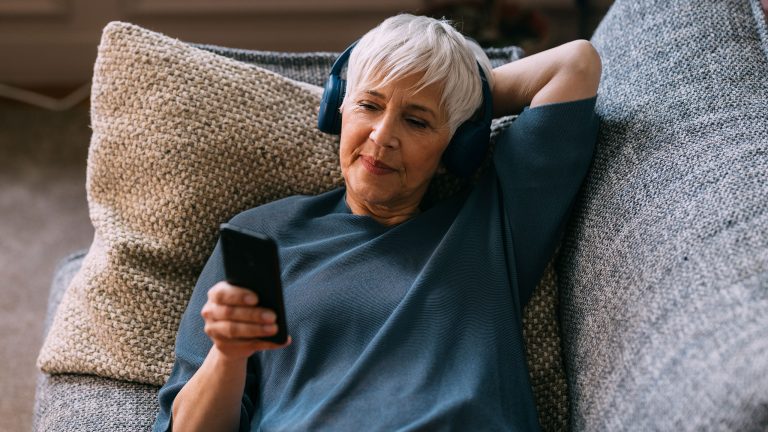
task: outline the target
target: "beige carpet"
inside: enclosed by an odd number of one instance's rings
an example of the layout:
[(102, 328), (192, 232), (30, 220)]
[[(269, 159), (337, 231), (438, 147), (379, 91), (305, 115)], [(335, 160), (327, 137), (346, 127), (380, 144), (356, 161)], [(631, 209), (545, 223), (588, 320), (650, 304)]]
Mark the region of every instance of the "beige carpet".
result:
[(93, 233), (87, 211), (85, 192), (85, 165), (90, 134), (87, 102), (65, 112), (52, 112), (0, 99), (0, 390), (0, 431), (31, 431), (36, 374), (35, 361), (42, 342), (43, 323), (50, 280), (56, 263), (69, 252), (89, 246)]

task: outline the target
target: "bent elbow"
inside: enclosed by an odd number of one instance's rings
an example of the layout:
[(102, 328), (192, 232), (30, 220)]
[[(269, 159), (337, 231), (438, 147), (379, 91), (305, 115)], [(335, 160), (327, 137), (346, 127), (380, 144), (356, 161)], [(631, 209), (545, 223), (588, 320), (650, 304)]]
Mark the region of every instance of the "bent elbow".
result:
[(566, 61), (566, 67), (570, 75), (574, 76), (586, 87), (592, 90), (596, 93), (599, 83), (602, 71), (602, 61), (599, 53), (588, 40), (580, 39), (569, 43), (570, 46), (569, 55)]

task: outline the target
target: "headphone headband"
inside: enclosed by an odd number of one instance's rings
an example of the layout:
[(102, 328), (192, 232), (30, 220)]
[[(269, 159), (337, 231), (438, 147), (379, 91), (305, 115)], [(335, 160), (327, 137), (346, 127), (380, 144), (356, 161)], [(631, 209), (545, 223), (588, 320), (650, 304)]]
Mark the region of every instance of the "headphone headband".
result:
[(359, 41), (359, 40), (354, 42), (343, 51), (335, 61), (330, 71), (330, 75), (340, 76), (343, 68), (347, 63), (352, 51)]

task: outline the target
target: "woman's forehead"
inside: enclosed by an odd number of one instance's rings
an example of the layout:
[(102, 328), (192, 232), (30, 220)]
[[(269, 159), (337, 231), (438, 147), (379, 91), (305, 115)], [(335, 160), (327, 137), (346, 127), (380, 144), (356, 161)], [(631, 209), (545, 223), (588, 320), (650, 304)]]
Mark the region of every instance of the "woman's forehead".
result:
[(442, 89), (445, 87), (443, 82), (436, 82), (428, 83), (424, 81), (426, 75), (424, 71), (417, 71), (402, 73), (381, 71), (376, 73), (372, 73), (367, 76), (362, 76), (359, 82), (361, 88), (369, 89), (373, 89), (391, 86), (404, 90), (412, 94), (415, 94), (429, 87), (433, 92), (436, 88), (438, 94), (442, 94)]
[(368, 95), (382, 99), (388, 99), (395, 97), (403, 100), (406, 104), (411, 105), (416, 109), (432, 111), (437, 115), (441, 110), (443, 99), (443, 85), (439, 83), (433, 83), (425, 86), (420, 82), (422, 77), (418, 75), (411, 75), (406, 77), (394, 79), (387, 82), (382, 79), (374, 80), (370, 80), (360, 83), (358, 93)]

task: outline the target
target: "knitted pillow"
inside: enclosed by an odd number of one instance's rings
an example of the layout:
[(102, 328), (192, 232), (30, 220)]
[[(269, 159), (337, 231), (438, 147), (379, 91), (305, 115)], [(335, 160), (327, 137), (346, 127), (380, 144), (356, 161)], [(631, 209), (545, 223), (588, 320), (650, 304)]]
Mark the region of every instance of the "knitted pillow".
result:
[[(93, 134), (89, 153), (86, 189), (95, 237), (81, 268), (66, 291), (37, 362), (48, 373), (85, 373), (161, 386), (169, 374), (173, 363), (173, 347), (179, 322), (197, 278), (216, 241), (218, 224), (243, 210), (292, 194), (316, 194), (343, 185), (338, 164), (337, 138), (320, 133), (315, 127), (322, 82), (336, 56), (330, 53), (291, 54), (245, 51), (206, 45), (193, 46), (131, 24), (115, 22), (105, 27), (94, 71), (91, 110)], [(551, 268), (525, 312), (526, 336), (532, 382), (546, 430), (564, 429), (567, 410), (565, 382), (554, 310), (554, 277)], [(485, 50), (495, 66), (518, 58), (522, 54), (518, 47)], [(437, 180), (430, 193), (437, 197), (446, 196), (462, 184), (448, 175)], [(494, 122), (492, 137), (513, 120), (509, 118)], [(256, 64), (314, 85), (290, 79), (248, 63)]]
[(81, 372), (156, 384), (162, 383), (170, 370), (175, 333), (193, 285), (214, 245), (218, 224), (246, 208), (293, 194), (315, 194), (342, 185), (334, 137), (301, 125), (314, 123), (321, 90), (250, 65), (216, 55), (130, 24), (112, 23), (105, 27), (95, 67), (91, 100), (92, 139), (88, 157), (86, 190), (95, 237), (81, 268), (63, 298), (38, 361), (44, 370), (51, 372)]
[(586, 430), (700, 430), (765, 431), (768, 427), (768, 136), (768, 27), (758, 0), (616, 0), (591, 40), (602, 56), (603, 73), (596, 110), (602, 121), (595, 158), (562, 248), (558, 263), (573, 430)]

